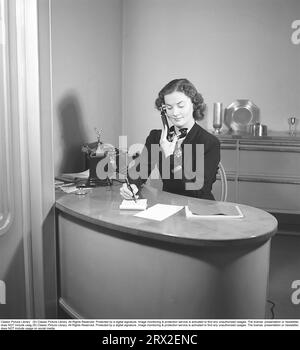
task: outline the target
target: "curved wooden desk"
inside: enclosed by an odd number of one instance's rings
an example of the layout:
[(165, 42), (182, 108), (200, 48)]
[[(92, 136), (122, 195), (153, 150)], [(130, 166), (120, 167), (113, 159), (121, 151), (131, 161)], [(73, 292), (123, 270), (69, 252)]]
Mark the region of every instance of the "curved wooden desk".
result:
[[(158, 319), (257, 318), (264, 318), (268, 284), (270, 239), (277, 229), (277, 221), (273, 216), (259, 209), (239, 204), (246, 218), (221, 220), (203, 219), (199, 220), (187, 219), (183, 210), (161, 222), (134, 217), (135, 212), (118, 210), (121, 202), (118, 186), (96, 188), (87, 196), (80, 196), (73, 194), (64, 195), (56, 201), (58, 227), (60, 295), (60, 305), (75, 317), (106, 319)], [(184, 205), (192, 203), (202, 206), (207, 205), (208, 201), (161, 192), (153, 188), (145, 186), (143, 190), (143, 196), (148, 199), (148, 207), (157, 203)]]

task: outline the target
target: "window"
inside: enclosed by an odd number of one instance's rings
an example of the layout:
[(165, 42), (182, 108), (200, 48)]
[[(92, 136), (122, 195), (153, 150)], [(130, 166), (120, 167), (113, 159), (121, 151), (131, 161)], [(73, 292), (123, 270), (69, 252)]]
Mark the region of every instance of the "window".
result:
[(0, 235), (5, 233), (10, 226), (12, 214), (12, 202), (11, 204), (12, 196), (11, 190), (12, 188), (11, 183), (12, 179), (11, 164), (10, 157), (12, 157), (10, 144), (11, 145), (10, 113), (9, 96), (9, 83), (8, 74), (9, 72), (8, 61), (7, 30), (6, 32), (7, 24), (7, 0), (0, 0)]

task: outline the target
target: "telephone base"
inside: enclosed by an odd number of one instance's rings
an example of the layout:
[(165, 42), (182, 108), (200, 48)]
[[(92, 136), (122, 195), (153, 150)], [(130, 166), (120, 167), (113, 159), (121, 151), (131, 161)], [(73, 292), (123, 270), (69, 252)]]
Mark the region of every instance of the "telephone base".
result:
[(85, 187), (91, 187), (106, 186), (110, 186), (111, 184), (111, 182), (109, 178), (103, 179), (96, 178), (92, 177), (90, 177), (87, 181), (85, 185), (87, 186)]

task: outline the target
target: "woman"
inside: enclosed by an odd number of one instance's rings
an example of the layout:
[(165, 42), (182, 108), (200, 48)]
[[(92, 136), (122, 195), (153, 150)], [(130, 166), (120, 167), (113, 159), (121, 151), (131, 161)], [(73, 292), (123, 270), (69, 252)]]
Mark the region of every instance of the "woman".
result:
[[(147, 163), (147, 167), (146, 176), (141, 176), (137, 178), (131, 177), (129, 171), (129, 180), (131, 184), (131, 189), (125, 184), (120, 188), (120, 195), (126, 199), (132, 199), (132, 191), (137, 195), (140, 188), (147, 179), (155, 165), (157, 165), (163, 182), (163, 190), (173, 193), (194, 197), (213, 200), (214, 198), (211, 192), (213, 183), (216, 181), (216, 174), (218, 170), (218, 165), (220, 161), (220, 144), (218, 139), (198, 125), (195, 121), (203, 119), (204, 115), (205, 105), (201, 95), (190, 81), (186, 79), (175, 79), (170, 82), (159, 92), (158, 97), (155, 102), (156, 108), (161, 111), (166, 111), (167, 117), (172, 124), (170, 131), (165, 125), (164, 130), (152, 130), (147, 138), (144, 150), (141, 155), (141, 164)], [(200, 158), (199, 149), (196, 145), (203, 145), (204, 151), (204, 179), (201, 183), (201, 187), (197, 186), (197, 176), (191, 179), (187, 174), (187, 165), (190, 159), (193, 174), (203, 173), (203, 169), (197, 168), (197, 162)], [(151, 153), (151, 148), (155, 145), (159, 145), (162, 155), (155, 157)], [(164, 165), (168, 159), (170, 166), (170, 173), (166, 173)]]

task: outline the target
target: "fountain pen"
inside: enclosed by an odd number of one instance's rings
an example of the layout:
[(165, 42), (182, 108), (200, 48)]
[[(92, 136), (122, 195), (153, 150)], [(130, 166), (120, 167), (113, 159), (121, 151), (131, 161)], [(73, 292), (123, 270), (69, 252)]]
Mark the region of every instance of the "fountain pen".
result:
[(133, 199), (135, 202), (136, 204), (137, 202), (137, 200), (133, 190), (127, 178), (127, 176), (125, 179), (127, 186), (130, 190), (132, 194), (133, 198)]

